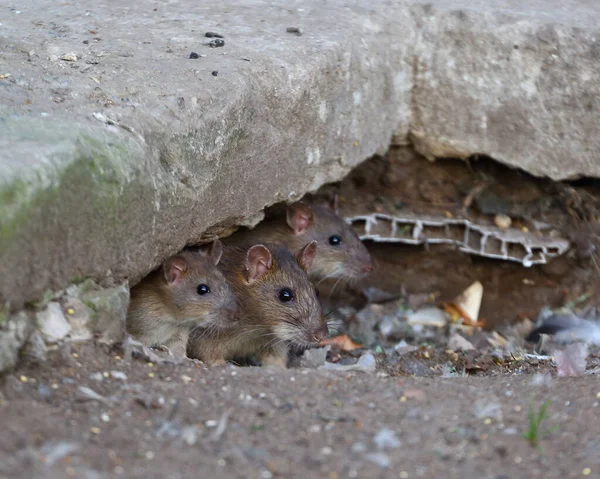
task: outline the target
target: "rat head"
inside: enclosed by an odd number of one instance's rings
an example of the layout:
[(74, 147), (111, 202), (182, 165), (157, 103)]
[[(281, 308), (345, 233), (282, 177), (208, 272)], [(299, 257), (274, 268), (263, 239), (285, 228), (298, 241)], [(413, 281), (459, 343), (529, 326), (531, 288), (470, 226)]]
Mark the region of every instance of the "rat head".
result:
[(244, 311), (252, 311), (252, 321), (269, 326), (275, 336), (273, 343), (281, 341), (304, 347), (313, 346), (328, 336), (328, 330), (316, 292), (306, 273), (313, 263), (317, 254), (317, 243), (312, 241), (293, 254), (284, 246), (256, 244), (247, 250), (244, 269), (245, 286), (250, 290), (244, 296), (245, 300)]
[(176, 312), (176, 317), (182, 321), (188, 321), (196, 325), (217, 326), (226, 327), (236, 322), (238, 318), (238, 306), (232, 289), (221, 272), (216, 268), (221, 258), (223, 249), (220, 241), (216, 240), (209, 244), (202, 246), (195, 250), (185, 250), (176, 255), (169, 258), (163, 263), (163, 271), (165, 282), (164, 288)]
[(319, 247), (319, 254), (310, 271), (310, 276), (315, 279), (333, 278), (338, 279), (358, 279), (373, 270), (373, 263), (368, 251), (355, 232), (337, 213), (337, 195), (328, 205), (318, 204), (309, 205), (301, 202), (290, 205), (287, 210), (287, 223), (294, 236), (298, 238), (298, 242), (318, 241)]

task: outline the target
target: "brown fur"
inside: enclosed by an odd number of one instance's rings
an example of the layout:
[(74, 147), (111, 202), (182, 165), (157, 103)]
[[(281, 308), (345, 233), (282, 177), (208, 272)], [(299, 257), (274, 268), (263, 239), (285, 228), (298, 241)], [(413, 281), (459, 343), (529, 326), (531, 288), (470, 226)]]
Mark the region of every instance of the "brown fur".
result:
[[(221, 364), (226, 360), (254, 356), (265, 365), (285, 367), (287, 360), (288, 345), (293, 344), (308, 347), (316, 345), (316, 338), (324, 338), (327, 334), (327, 328), (316, 293), (302, 265), (301, 254), (296, 257), (286, 248), (280, 245), (267, 244), (267, 248), (272, 253), (272, 266), (264, 274), (254, 281), (249, 281), (249, 272), (246, 267), (248, 248), (226, 247), (220, 267), (233, 289), (239, 301), (241, 312), (241, 318), (234, 328), (223, 330), (197, 328), (193, 331), (188, 348), (188, 355), (202, 360), (210, 364)], [(295, 300), (285, 303), (279, 300), (279, 295), (282, 288), (291, 288)]]
[[(233, 235), (224, 240), (224, 245), (249, 246), (258, 242), (279, 243), (283, 244), (294, 251), (311, 241), (317, 241), (319, 250), (318, 256), (309, 272), (311, 279), (319, 281), (328, 278), (343, 280), (354, 280), (362, 277), (374, 268), (368, 251), (352, 228), (337, 214), (335, 202), (329, 205), (297, 203), (289, 206), (287, 210), (287, 218), (283, 217), (263, 222), (251, 230), (243, 228)], [(305, 212), (311, 217), (305, 230), (299, 233), (294, 230), (292, 217), (299, 211)], [(329, 240), (332, 235), (341, 236), (342, 242), (336, 246), (330, 244)]]
[[(236, 322), (237, 304), (233, 291), (216, 265), (220, 258), (211, 257), (211, 252), (201, 251), (184, 251), (168, 259), (161, 268), (153, 272), (131, 290), (131, 298), (127, 320), (127, 330), (134, 337), (142, 342), (151, 346), (163, 345), (169, 347), (176, 356), (185, 356), (189, 334), (192, 328), (201, 324), (213, 328), (227, 328)], [(169, 261), (174, 259), (188, 267), (175, 282), (169, 282)], [(207, 284), (211, 291), (203, 296), (199, 295), (197, 289), (200, 284)]]

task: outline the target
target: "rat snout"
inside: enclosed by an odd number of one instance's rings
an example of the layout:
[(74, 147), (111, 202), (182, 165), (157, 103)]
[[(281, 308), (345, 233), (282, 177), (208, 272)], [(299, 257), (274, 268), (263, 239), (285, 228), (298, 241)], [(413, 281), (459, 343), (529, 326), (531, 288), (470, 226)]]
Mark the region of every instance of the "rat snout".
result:
[(236, 304), (235, 306), (230, 306), (225, 308), (224, 312), (228, 320), (233, 321), (238, 321), (240, 318), (240, 312), (239, 308)]
[(328, 328), (326, 324), (324, 324), (319, 327), (313, 330), (311, 334), (311, 341), (317, 343), (321, 342), (329, 336), (329, 333)]

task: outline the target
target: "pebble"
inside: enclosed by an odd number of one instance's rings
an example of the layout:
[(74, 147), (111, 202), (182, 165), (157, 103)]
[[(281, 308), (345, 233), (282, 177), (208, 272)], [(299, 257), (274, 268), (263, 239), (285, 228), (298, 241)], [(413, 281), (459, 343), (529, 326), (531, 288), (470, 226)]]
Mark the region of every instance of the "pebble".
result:
[(494, 401), (489, 398), (484, 398), (486, 399), (481, 399), (475, 402), (474, 409), (474, 414), (477, 419), (490, 420), (495, 419), (493, 420), (501, 421), (503, 417), (502, 407), (498, 402)]
[(192, 52), (189, 54), (189, 58), (192, 59), (198, 59), (200, 57), (198, 53), (194, 52)]
[(44, 310), (37, 313), (37, 320), (40, 331), (46, 342), (52, 344), (60, 341), (66, 337), (71, 331), (71, 326), (64, 316), (62, 309), (59, 303), (55, 302), (50, 302)]
[(207, 43), (208, 46), (212, 48), (216, 48), (223, 47), (225, 44), (224, 40), (217, 38), (216, 38)]
[(62, 54), (61, 60), (66, 61), (72, 62), (76, 62), (77, 60), (78, 59), (76, 54), (72, 52), (70, 52), (63, 55)]
[(211, 74), (216, 77), (217, 75), (218, 77), (218, 72), (216, 69), (214, 72), (213, 70)]
[(497, 214), (494, 218), (494, 222), (497, 227), (502, 230), (504, 230), (510, 228), (512, 221), (510, 217), (504, 214)]
[(448, 348), (455, 351), (464, 351), (471, 350), (475, 349), (472, 343), (459, 334), (455, 332), (451, 336), (448, 341)]
[(214, 428), (218, 425), (218, 421), (216, 420), (208, 420), (203, 424), (208, 428)]
[(224, 38), (224, 36), (220, 34), (215, 32), (210, 32), (210, 31), (205, 33), (205, 37), (212, 38)]
[(289, 33), (293, 33), (297, 35), (297, 36), (301, 36), (303, 34), (303, 30), (301, 29), (303, 28), (291, 26), (293, 27), (287, 27), (286, 32)]
[(121, 380), (126, 381), (128, 378), (126, 374), (120, 371), (110, 371), (110, 375), (112, 378)]
[(391, 462), (389, 457), (387, 454), (383, 453), (370, 453), (365, 456), (366, 459), (382, 468), (389, 468)]
[(387, 428), (383, 428), (377, 433), (373, 439), (373, 441), (378, 449), (395, 448), (400, 447), (401, 443), (397, 438), (395, 432)]
[(187, 384), (191, 382), (192, 382), (192, 378), (190, 376), (186, 375), (182, 375), (181, 378), (184, 383)]

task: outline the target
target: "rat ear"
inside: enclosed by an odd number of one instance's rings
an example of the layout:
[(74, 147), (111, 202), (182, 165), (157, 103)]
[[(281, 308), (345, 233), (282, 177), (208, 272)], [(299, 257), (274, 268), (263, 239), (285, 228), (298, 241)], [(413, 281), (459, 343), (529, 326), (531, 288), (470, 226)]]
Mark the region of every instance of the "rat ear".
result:
[(294, 234), (299, 235), (303, 234), (306, 229), (312, 224), (313, 216), (312, 208), (308, 205), (304, 203), (299, 202), (288, 206), (287, 211), (287, 222), (294, 232)]
[(272, 266), (272, 255), (268, 248), (262, 244), (258, 244), (253, 246), (247, 251), (245, 268), (247, 272), (247, 280), (249, 284), (251, 284), (265, 274)]
[(222, 244), (219, 239), (216, 239), (210, 243), (203, 245), (200, 249), (207, 257), (212, 263), (213, 265), (217, 265), (222, 257), (223, 249)]
[(184, 258), (180, 256), (172, 256), (165, 261), (163, 267), (164, 276), (168, 284), (172, 284), (176, 282), (183, 274), (187, 269), (188, 265)]
[(339, 200), (339, 196), (336, 192), (331, 199), (329, 203), (329, 207), (336, 215), (338, 214)]
[(311, 267), (317, 255), (317, 241), (312, 241), (306, 245), (298, 252), (296, 256), (299, 263), (305, 271), (308, 271)]

